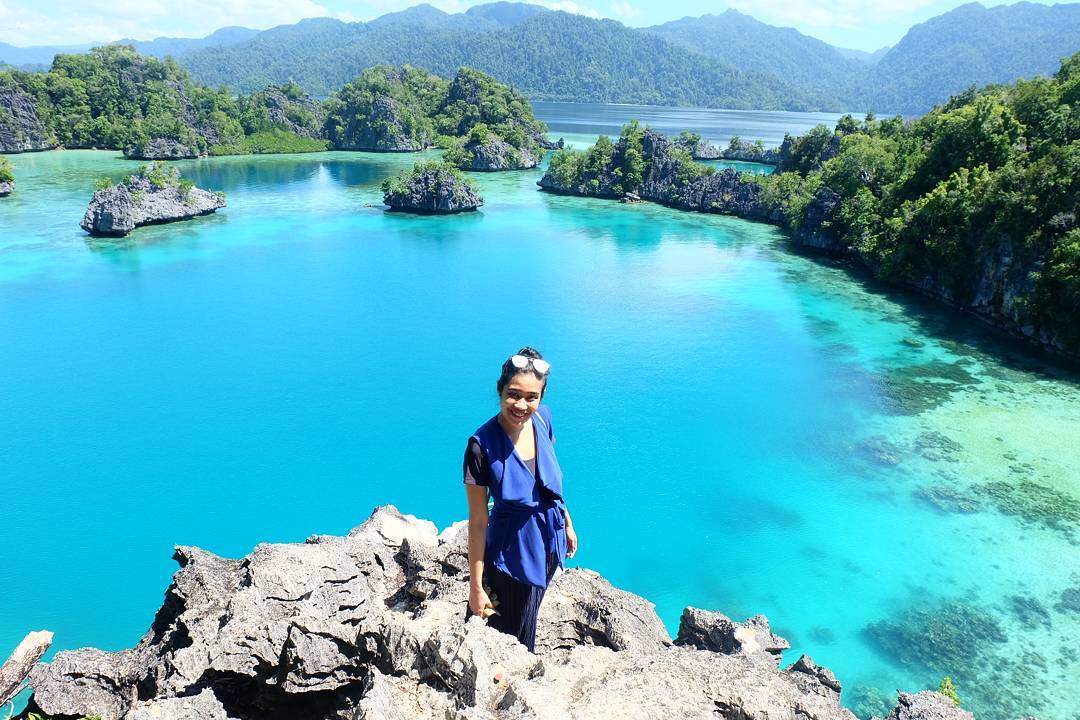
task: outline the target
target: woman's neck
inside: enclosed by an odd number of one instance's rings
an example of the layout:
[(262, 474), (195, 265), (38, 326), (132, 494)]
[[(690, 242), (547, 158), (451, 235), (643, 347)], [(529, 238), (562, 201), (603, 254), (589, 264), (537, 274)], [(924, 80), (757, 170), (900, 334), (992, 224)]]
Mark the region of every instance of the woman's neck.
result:
[(498, 417), (498, 422), (511, 440), (516, 444), (522, 433), (526, 431), (531, 431), (532, 425), (531, 417), (527, 420), (523, 426), (519, 428), (515, 427), (508, 427), (508, 421), (505, 420), (505, 416), (500, 413)]

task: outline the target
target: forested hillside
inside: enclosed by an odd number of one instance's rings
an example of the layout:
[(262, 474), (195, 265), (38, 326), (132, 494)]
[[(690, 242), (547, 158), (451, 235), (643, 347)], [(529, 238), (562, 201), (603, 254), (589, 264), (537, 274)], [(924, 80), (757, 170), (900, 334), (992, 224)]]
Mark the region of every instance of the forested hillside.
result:
[(415, 65), (447, 77), (461, 65), (477, 68), (537, 99), (691, 105), (716, 107), (794, 109), (841, 108), (838, 100), (816, 99), (786, 80), (762, 72), (746, 71), (677, 46), (658, 36), (625, 27), (619, 23), (560, 12), (538, 11), (507, 25), (507, 11), (499, 21), (470, 15), (448, 15), (426, 5), (365, 23), (346, 23), (326, 18), (268, 30), (249, 41), (231, 47), (207, 49), (186, 55), (181, 62), (202, 82), (247, 91), (292, 78), (315, 95), (325, 95), (344, 84), (364, 68), (381, 63)]
[(633, 29), (611, 20), (599, 20), (514, 2), (475, 6), (465, 13), (448, 14), (425, 4), (365, 23), (347, 23), (324, 18), (268, 30), (245, 42), (187, 53), (180, 61), (202, 82), (247, 91), (293, 78), (314, 95), (327, 95), (367, 67), (382, 63), (417, 65), (448, 78), (460, 65), (478, 68), (535, 99), (789, 110), (820, 110), (920, 114), (966, 87), (1054, 73), (1061, 59), (1080, 49), (1080, 3), (1048, 6), (1024, 3), (987, 9), (973, 2), (915, 27), (902, 41), (885, 53), (859, 58), (791, 29), (774, 27), (734, 11), (680, 20), (647, 29)]
[(834, 47), (791, 28), (780, 28), (765, 24), (735, 10), (730, 9), (719, 15), (705, 15), (699, 18), (686, 18), (645, 29), (685, 47), (737, 67), (751, 68), (786, 80), (810, 93), (824, 103), (838, 103), (848, 111), (866, 106), (868, 63), (848, 58)]

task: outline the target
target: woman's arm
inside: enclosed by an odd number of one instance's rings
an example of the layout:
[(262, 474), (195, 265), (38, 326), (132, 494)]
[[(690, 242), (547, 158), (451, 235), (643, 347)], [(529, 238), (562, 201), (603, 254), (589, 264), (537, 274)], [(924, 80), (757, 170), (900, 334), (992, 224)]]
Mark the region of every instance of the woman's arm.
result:
[(473, 613), (486, 618), (495, 612), (490, 600), (483, 587), (483, 575), (488, 517), (488, 490), (485, 486), (465, 484), (469, 508), (468, 535), (468, 560), (470, 576), (469, 606)]
[(565, 529), (567, 540), (567, 558), (572, 558), (576, 553), (578, 549), (578, 539), (568, 510), (564, 505), (563, 510), (565, 522)]

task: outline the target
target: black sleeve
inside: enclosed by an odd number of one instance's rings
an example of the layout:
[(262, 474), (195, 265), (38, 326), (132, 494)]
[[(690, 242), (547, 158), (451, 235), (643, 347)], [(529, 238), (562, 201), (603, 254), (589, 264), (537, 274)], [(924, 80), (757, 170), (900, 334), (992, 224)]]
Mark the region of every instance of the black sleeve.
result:
[(464, 457), (463, 466), (464, 483), (482, 486), (490, 486), (491, 471), (484, 452), (476, 438), (470, 438)]

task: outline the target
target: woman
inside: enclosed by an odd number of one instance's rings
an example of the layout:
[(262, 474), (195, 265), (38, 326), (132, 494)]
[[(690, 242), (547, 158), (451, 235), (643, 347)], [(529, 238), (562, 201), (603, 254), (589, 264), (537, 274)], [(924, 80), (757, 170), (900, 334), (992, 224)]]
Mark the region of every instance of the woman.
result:
[[(475, 432), (467, 444), (464, 462), (464, 476), (469, 507), (468, 554), (470, 573), (469, 612), (486, 618), (490, 626), (517, 637), (530, 651), (534, 651), (537, 615), (546, 588), (556, 568), (576, 553), (578, 541), (562, 497), (562, 474), (553, 449), (554, 439), (549, 408), (539, 405), (545, 393), (550, 366), (534, 348), (526, 347), (505, 361), (496, 387), (500, 400), (499, 412)], [(489, 515), (488, 496), (494, 501)]]

